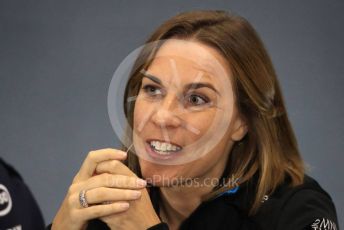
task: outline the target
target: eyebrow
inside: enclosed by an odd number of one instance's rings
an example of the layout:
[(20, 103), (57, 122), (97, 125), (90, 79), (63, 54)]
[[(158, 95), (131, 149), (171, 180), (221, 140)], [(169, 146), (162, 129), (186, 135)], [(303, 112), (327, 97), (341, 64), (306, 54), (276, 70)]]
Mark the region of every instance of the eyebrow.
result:
[[(221, 95), (214, 87), (214, 86), (208, 83), (202, 82), (195, 82), (197, 83), (192, 83), (186, 84), (184, 88), (189, 89), (196, 89), (206, 87), (211, 89), (217, 93), (217, 94)], [(148, 73), (144, 70), (139, 71), (145, 76), (142, 77), (145, 77), (160, 85), (163, 85), (160, 79)]]

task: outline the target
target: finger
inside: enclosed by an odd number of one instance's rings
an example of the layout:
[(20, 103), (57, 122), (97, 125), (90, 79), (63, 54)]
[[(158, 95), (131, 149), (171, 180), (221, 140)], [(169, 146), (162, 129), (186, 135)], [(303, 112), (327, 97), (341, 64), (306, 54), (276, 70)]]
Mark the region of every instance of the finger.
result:
[(108, 148), (104, 149), (103, 149), (92, 151), (90, 151), (83, 163), (78, 173), (74, 179), (74, 182), (85, 180), (91, 177), (95, 171), (97, 164), (104, 161), (111, 160), (124, 160), (126, 157), (126, 153), (120, 150)]
[(137, 177), (135, 173), (130, 170), (125, 164), (117, 160), (107, 160), (109, 161), (104, 161), (97, 164), (95, 172), (98, 174), (104, 173), (117, 174), (125, 175), (130, 176), (135, 176)]
[(126, 201), (135, 200), (141, 197), (141, 191), (137, 190), (121, 189), (111, 188), (102, 187), (93, 189), (87, 191), (85, 195), (88, 203), (90, 205), (99, 204), (108, 201), (114, 201), (112, 202), (119, 201)]
[(75, 215), (85, 220), (88, 220), (97, 218), (105, 216), (112, 214), (120, 213), (126, 211), (129, 207), (129, 203), (127, 202), (115, 202), (110, 204), (96, 205), (81, 209), (75, 210), (76, 214)]
[(72, 190), (73, 193), (77, 192), (77, 193), (82, 190), (88, 190), (100, 187), (116, 188), (125, 189), (139, 189), (144, 188), (147, 184), (145, 180), (136, 177), (121, 175), (116, 175), (105, 173), (104, 173), (92, 177), (87, 180), (80, 183), (76, 184), (73, 185)]

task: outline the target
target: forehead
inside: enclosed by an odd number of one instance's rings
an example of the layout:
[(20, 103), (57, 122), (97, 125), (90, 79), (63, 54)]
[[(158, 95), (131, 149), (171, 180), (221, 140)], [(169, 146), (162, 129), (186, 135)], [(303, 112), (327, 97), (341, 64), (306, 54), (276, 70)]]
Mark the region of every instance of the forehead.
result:
[(175, 39), (170, 39), (165, 41), (156, 54), (153, 61), (148, 69), (155, 71), (164, 72), (164, 75), (174, 71), (185, 72), (201, 72), (205, 73), (204, 76), (208, 75), (208, 77), (216, 77), (220, 75), (223, 77), (231, 77), (231, 72), (229, 68), (228, 63), (220, 53), (216, 49), (196, 41), (191, 41)]

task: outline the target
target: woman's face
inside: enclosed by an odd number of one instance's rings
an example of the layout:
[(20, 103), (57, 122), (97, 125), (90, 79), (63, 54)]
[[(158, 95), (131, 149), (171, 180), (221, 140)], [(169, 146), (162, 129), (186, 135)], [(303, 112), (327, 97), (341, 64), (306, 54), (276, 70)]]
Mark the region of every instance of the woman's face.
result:
[(142, 176), (157, 186), (166, 186), (170, 183), (174, 183), (194, 178), (219, 177), (223, 172), (229, 153), (234, 141), (241, 139), (246, 132), (245, 126), (236, 111), (231, 81), (231, 72), (225, 59), (213, 48), (198, 42), (172, 39), (165, 42), (160, 48), (148, 69), (140, 71), (143, 75), (142, 82), (134, 108), (133, 143), (139, 158)]

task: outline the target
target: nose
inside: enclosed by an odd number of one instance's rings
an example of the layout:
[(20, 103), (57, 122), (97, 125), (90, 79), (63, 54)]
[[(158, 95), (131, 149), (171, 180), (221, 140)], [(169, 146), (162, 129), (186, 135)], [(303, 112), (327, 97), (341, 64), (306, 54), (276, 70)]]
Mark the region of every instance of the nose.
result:
[(177, 127), (181, 124), (181, 120), (178, 116), (178, 99), (176, 95), (170, 94), (171, 95), (167, 95), (162, 99), (160, 104), (158, 104), (156, 109), (152, 116), (152, 120), (154, 124), (163, 128), (165, 127), (169, 127), (174, 128), (172, 127)]

